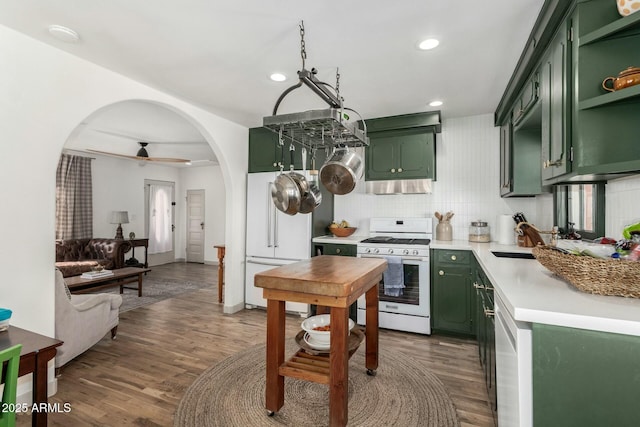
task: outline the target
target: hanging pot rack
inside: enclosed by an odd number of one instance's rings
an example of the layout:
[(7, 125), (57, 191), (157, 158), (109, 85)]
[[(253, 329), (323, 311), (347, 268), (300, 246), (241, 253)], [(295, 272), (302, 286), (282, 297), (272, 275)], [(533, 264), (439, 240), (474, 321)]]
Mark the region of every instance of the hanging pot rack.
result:
[[(366, 124), (358, 112), (350, 108), (344, 107), (343, 100), (339, 92), (339, 72), (336, 73), (336, 88), (316, 78), (317, 70), (314, 68), (310, 71), (305, 68), (306, 50), (304, 36), (304, 24), (302, 21), (300, 25), (302, 70), (297, 71), (299, 82), (285, 90), (278, 99), (273, 109), (272, 116), (263, 117), (263, 127), (267, 128), (279, 135), (279, 144), (284, 145), (284, 139), (298, 143), (304, 147), (313, 150), (320, 148), (328, 149), (338, 146), (346, 146), (353, 147), (369, 145), (366, 128)], [(325, 102), (329, 105), (329, 109), (315, 110), (277, 115), (277, 111), (281, 102), (288, 94), (304, 85), (308, 87)], [(361, 119), (358, 121), (351, 121), (348, 111), (354, 113)]]

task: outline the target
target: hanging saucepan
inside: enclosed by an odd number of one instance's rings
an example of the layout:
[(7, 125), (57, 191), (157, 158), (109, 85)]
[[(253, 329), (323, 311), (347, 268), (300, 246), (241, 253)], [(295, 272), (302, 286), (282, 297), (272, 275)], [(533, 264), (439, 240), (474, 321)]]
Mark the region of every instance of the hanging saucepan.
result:
[[(317, 176), (318, 171), (315, 168), (315, 152), (312, 158), (312, 171), (310, 172), (312, 179), (306, 181), (308, 186), (308, 190), (304, 197), (302, 198), (299, 210), (299, 212), (304, 214), (311, 213), (317, 207), (321, 204), (322, 200), (322, 195), (319, 189), (316, 180), (312, 178)], [(305, 153), (303, 150), (303, 169), (307, 170), (306, 169), (305, 161)]]
[(282, 173), (275, 178), (271, 191), (271, 197), (277, 209), (289, 215), (294, 215), (297, 213), (300, 206), (301, 197), (299, 188), (293, 177), (291, 177), (289, 173)]
[[(275, 178), (271, 191), (272, 199), (277, 209), (289, 215), (294, 215), (299, 212), (300, 204), (303, 197), (308, 190), (306, 180), (303, 175), (293, 172), (294, 163), (293, 146), (290, 147), (291, 159), (291, 171), (287, 173), (282, 173)], [(284, 159), (284, 151), (283, 156)]]
[(332, 193), (338, 195), (342, 195), (350, 193), (355, 187), (357, 182), (362, 176), (363, 163), (361, 157), (354, 151), (350, 151), (345, 147), (336, 148), (320, 170), (320, 179), (323, 185)]
[(309, 190), (307, 194), (302, 198), (299, 210), (299, 212), (304, 214), (313, 212), (312, 211), (321, 204), (322, 199), (322, 195), (317, 185), (313, 182), (309, 182)]

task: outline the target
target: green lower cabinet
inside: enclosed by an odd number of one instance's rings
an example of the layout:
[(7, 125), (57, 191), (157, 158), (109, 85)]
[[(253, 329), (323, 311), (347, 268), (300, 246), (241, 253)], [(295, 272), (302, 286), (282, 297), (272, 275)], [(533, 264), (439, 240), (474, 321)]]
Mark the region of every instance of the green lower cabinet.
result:
[(468, 251), (452, 251), (434, 250), (432, 272), (432, 325), (434, 332), (462, 334), (471, 336), (475, 334), (473, 315), (475, 311), (475, 305), (472, 301), (473, 292), (471, 284), (471, 264), (472, 254)]
[(538, 324), (533, 324), (533, 416), (534, 426), (545, 427), (555, 426), (570, 427), (635, 426), (640, 425), (640, 337)]
[(329, 255), (348, 256), (355, 257), (357, 254), (357, 246), (349, 244), (324, 244), (324, 248), (323, 255)]

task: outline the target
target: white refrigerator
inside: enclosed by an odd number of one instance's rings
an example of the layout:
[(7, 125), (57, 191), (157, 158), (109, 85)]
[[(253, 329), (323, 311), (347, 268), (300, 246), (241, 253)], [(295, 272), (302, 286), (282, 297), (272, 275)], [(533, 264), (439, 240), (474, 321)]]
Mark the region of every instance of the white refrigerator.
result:
[[(247, 227), (246, 240), (245, 304), (247, 308), (266, 307), (266, 301), (262, 295), (262, 288), (254, 287), (254, 276), (258, 273), (284, 265), (310, 258), (312, 231), (312, 214), (305, 214), (287, 215), (277, 209), (274, 204), (271, 197), (271, 185), (280, 172), (263, 172), (261, 173), (249, 173), (247, 181)], [(288, 312), (295, 312), (305, 317), (309, 311), (308, 304), (287, 302), (285, 308)]]

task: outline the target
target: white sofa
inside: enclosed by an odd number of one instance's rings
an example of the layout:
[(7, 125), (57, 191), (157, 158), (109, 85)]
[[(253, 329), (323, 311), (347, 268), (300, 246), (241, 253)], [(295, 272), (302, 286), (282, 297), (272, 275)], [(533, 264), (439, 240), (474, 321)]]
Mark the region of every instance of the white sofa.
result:
[(77, 356), (89, 349), (103, 338), (107, 332), (111, 331), (111, 338), (115, 339), (117, 327), (119, 322), (119, 308), (122, 303), (122, 296), (115, 294), (95, 294), (73, 295), (68, 290), (61, 272), (56, 269), (55, 284), (55, 338), (65, 342), (57, 350), (54, 367), (59, 368)]

